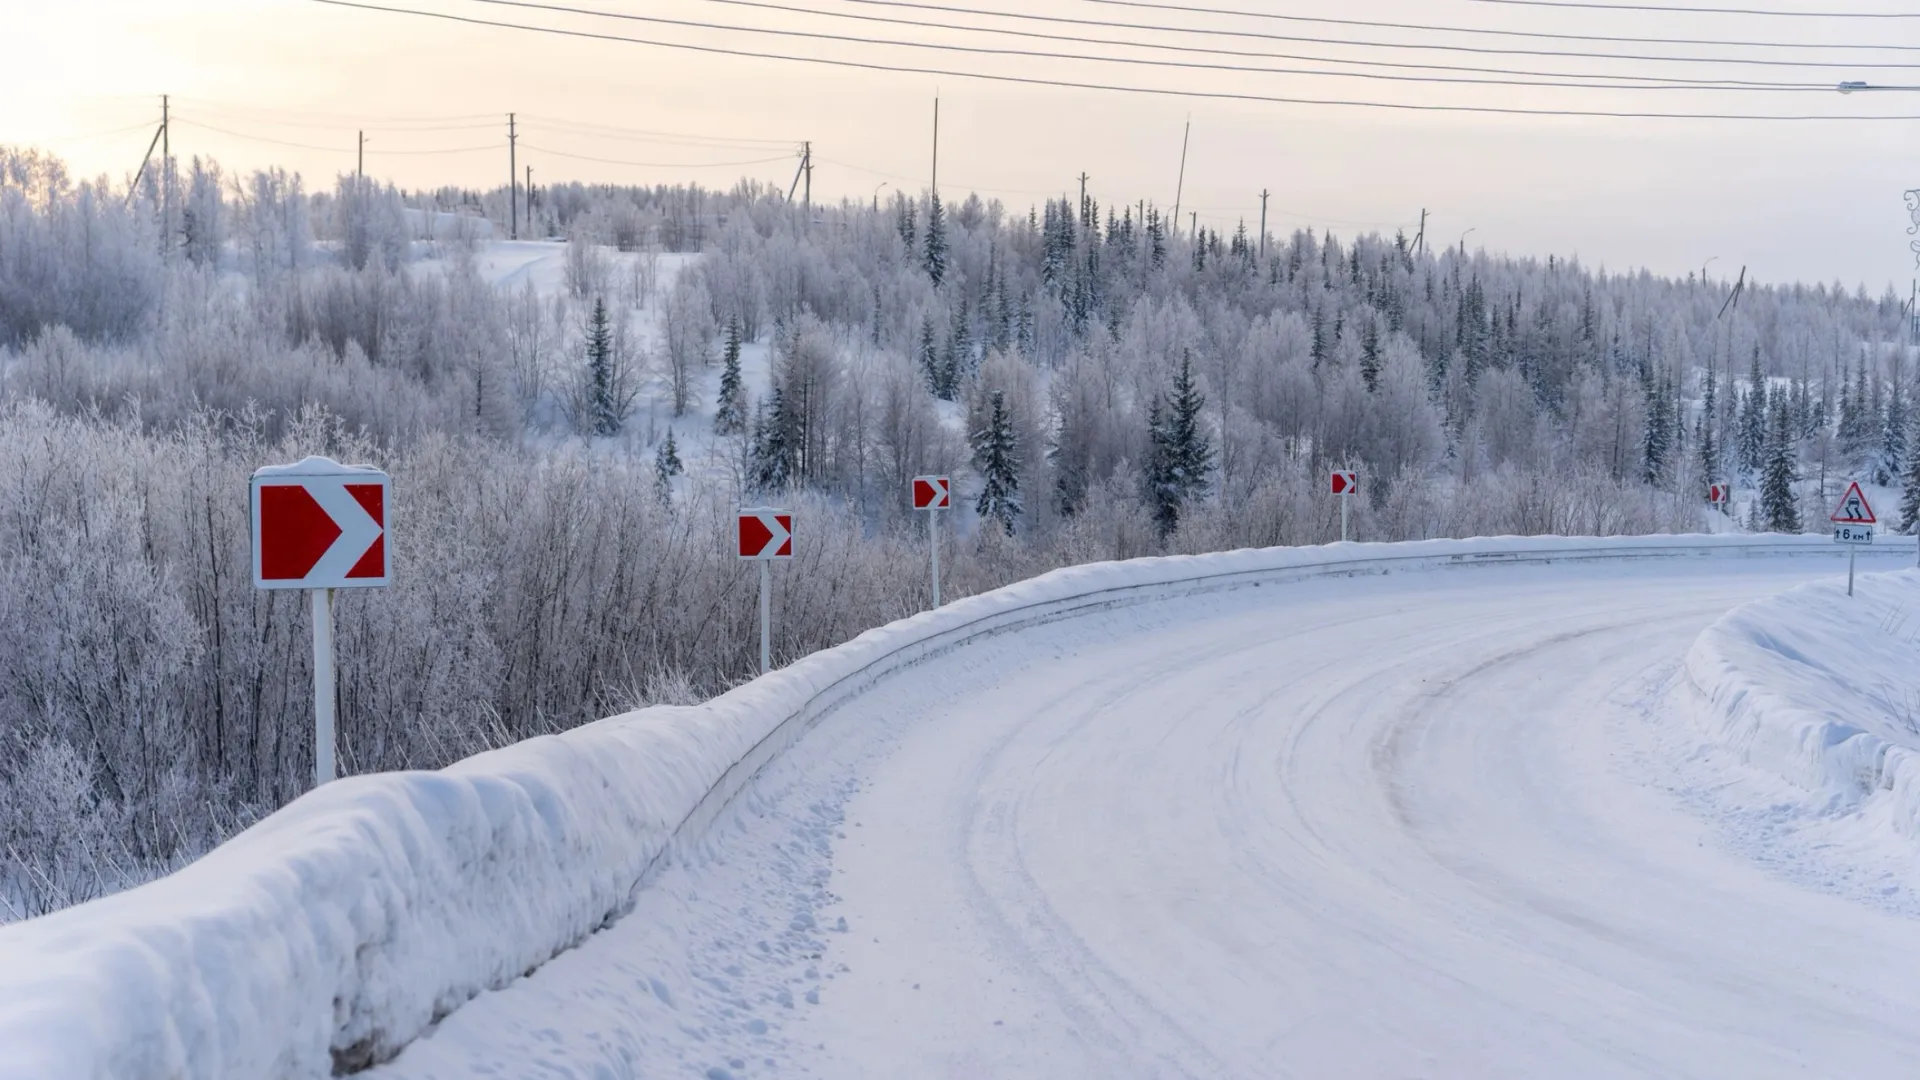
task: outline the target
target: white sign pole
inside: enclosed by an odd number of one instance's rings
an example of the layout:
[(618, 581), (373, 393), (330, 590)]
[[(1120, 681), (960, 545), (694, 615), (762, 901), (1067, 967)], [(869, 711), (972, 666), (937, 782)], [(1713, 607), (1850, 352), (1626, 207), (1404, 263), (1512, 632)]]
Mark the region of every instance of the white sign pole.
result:
[(768, 561), (762, 559), (759, 563), (760, 577), (760, 667), (763, 675), (771, 672), (771, 644), (770, 565)]
[(941, 583), (937, 520), (938, 509), (934, 508), (928, 512), (932, 581), (932, 604), (935, 609), (941, 606)]
[(1851, 547), (1848, 548), (1849, 554), (1849, 571), (1847, 595), (1851, 597), (1854, 593), (1855, 561), (1855, 548)]
[(1349, 495), (1344, 491), (1341, 496), (1341, 542), (1347, 542), (1349, 533), (1348, 519), (1349, 509)]
[(335, 686), (332, 607), (332, 589), (309, 589), (311, 599), (314, 658), (315, 745), (314, 776), (316, 788), (336, 778), (335, 748)]

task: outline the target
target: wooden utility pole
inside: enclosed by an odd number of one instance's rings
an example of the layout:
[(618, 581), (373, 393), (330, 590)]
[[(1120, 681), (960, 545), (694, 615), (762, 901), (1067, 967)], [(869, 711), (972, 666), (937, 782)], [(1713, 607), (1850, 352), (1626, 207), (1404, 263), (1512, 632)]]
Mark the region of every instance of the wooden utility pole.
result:
[(510, 166), (509, 170), (510, 186), (509, 194), (510, 212), (510, 240), (517, 240), (518, 216), (518, 182), (516, 114), (509, 112), (509, 130)]
[(356, 180), (364, 180), (364, 153), (366, 138), (363, 129), (357, 132), (357, 151)]
[(1186, 123), (1182, 147), (1176, 193), (1176, 201), (1173, 209), (1172, 222), (1172, 228), (1177, 234), (1177, 221), (1181, 206), (1184, 186), (1184, 171), (1190, 138), (1191, 122), (1189, 117)]
[(931, 188), (933, 195), (937, 198), (938, 190), (938, 161), (939, 139), (939, 99), (936, 95), (933, 113), (932, 175), (931, 180)]
[(1428, 210), (1424, 207), (1421, 211), (1419, 231), (1417, 235), (1413, 246), (1416, 253), (1424, 253), (1424, 239), (1428, 214)]
[(811, 177), (813, 169), (813, 164), (811, 156), (811, 143), (808, 141), (803, 143), (803, 154), (802, 167), (804, 175), (804, 204), (806, 216), (809, 223), (811, 222)]
[(1267, 243), (1267, 208), (1269, 193), (1264, 187), (1261, 196), (1260, 238), (1259, 249), (1260, 258), (1264, 259), (1266, 255)]
[(1079, 182), (1079, 213), (1083, 227), (1087, 224), (1088, 210), (1086, 187), (1089, 176), (1084, 170), (1078, 178)]
[(532, 177), (533, 169), (528, 165), (525, 169), (526, 182), (525, 186), (526, 214), (530, 235), (533, 235), (533, 225), (534, 191)]

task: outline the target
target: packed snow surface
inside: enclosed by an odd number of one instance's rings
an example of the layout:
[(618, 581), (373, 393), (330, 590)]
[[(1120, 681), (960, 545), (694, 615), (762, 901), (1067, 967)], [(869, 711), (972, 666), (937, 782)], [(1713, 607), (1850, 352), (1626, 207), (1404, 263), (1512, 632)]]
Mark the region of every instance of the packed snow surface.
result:
[(1838, 567), (1824, 539), (1463, 540), (1247, 552), (1073, 568), (879, 629), (696, 708), (647, 710), (468, 760), (442, 773), (357, 777), (314, 792), (179, 874), (119, 896), (0, 930), (0, 1077), (307, 1077), (374, 1063), (372, 1076), (858, 1076), (1797, 1075), (1911, 1061), (1920, 924), (1767, 872), (1676, 796), (1661, 763), (1670, 724), (1660, 703), (1695, 635), (1729, 609)]

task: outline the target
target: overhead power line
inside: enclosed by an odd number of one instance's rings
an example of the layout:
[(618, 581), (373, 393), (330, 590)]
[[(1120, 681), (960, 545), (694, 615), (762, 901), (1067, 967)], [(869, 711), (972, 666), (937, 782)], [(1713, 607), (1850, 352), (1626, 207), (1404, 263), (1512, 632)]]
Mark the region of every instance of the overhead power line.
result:
[[(1834, 49), (1854, 51), (1916, 51), (1920, 47), (1885, 43), (1825, 45), (1800, 41), (1756, 41), (1664, 36), (1631, 36), (1445, 25), (1305, 15), (1200, 6), (1156, 0), (1083, 0), (1083, 2), (1121, 7), (1300, 24), (1332, 25), (1396, 31), (1615, 44), (1675, 45), (1791, 50)], [(1263, 37), (1267, 35), (1223, 29), (1144, 25), (1016, 12), (998, 11), (905, 0), (839, 0), (844, 3), (904, 8), (1090, 26), (1186, 33)], [(1343, 43), (1395, 48), (1420, 48), (1424, 45), (1384, 42)]]
[(1618, 11), (1800, 18), (1857, 19), (1875, 20), (1920, 18), (1920, 12), (1820, 11), (1681, 6), (1673, 5), (1604, 3), (1593, 0), (1463, 0), (1463, 2), (1547, 8), (1563, 8)]
[[(1815, 50), (1920, 52), (1920, 45), (1876, 43), (1823, 44), (1806, 42), (1754, 41), (1694, 38), (1597, 35), (1450, 26), (1308, 16), (1190, 5), (1153, 0), (1082, 0), (1087, 3), (1146, 10), (1295, 23), (1304, 22), (1424, 33), (1431, 32), (1603, 43), (1792, 50)], [(1332, 44), (1411, 49), (1434, 49), (1508, 55), (1530, 55), (1696, 63), (1761, 64), (1777, 66), (1852, 67), (1853, 63), (1844, 64), (1744, 58), (1671, 57), (1486, 48), (1438, 43), (1400, 43), (1285, 37), (1281, 40), (1323, 41)], [(1110, 24), (1092, 20), (1069, 20), (1090, 25), (1110, 25), (1163, 31), (1269, 37), (1255, 32), (1170, 26), (1150, 27), (1133, 24)], [(905, 0), (842, 0), (849, 3), (897, 3)], [(1054, 18), (997, 13), (1006, 18)]]
[(648, 168), (731, 168), (790, 161), (794, 159), (790, 154), (740, 161), (716, 162), (646, 162), (604, 158), (552, 150), (527, 144), (522, 140), (522, 145), (525, 149), (558, 157), (608, 164)]
[(1912, 122), (1920, 116), (1885, 114), (1864, 116), (1855, 114), (1774, 114), (1555, 109), (1374, 101), (1351, 99), (1293, 97), (1236, 92), (1147, 87), (946, 69), (925, 66), (794, 55), (683, 42), (668, 42), (607, 33), (534, 25), (350, 0), (307, 0), (316, 4), (580, 39), (606, 41), (750, 59), (767, 59), (861, 70), (957, 78), (1013, 84), (1091, 90), (1194, 99), (1423, 112), (1578, 118), (1715, 120), (1726, 121), (1815, 122), (1845, 121)]
[[(1663, 78), (1657, 75), (1545, 71), (1462, 65), (1430, 64), (1401, 61), (1361, 60), (1317, 54), (1280, 53), (1051, 33), (995, 27), (971, 26), (894, 17), (823, 11), (816, 13), (835, 18), (965, 32), (1011, 36), (1025, 39), (1101, 45), (1157, 51), (1274, 60), (1297, 61), (1400, 70), (1456, 72), (1556, 80), (1589, 79), (1623, 83), (1668, 83), (1674, 88), (1729, 88), (1834, 90), (1834, 82), (1789, 83), (1679, 77)], [(795, 8), (759, 0), (709, 0), (709, 2), (799, 14), (817, 14), (811, 9)], [(850, 3), (875, 3), (898, 7), (975, 13), (975, 9), (963, 9), (893, 0), (844, 0)], [(1334, 75), (1352, 74), (1315, 68), (1315, 73)], [(1528, 83), (1518, 85), (1564, 85), (1560, 82)], [(1030, 17), (1051, 21), (1051, 17)]]
[[(531, 0), (466, 0), (471, 3), (657, 25), (857, 45), (914, 49), (1022, 59), (1059, 60), (1192, 71), (1349, 78), (1410, 83), (1577, 89), (1718, 91), (1727, 92), (1834, 92), (1833, 84), (1821, 83), (1700, 86), (1676, 83), (1657, 83), (1622, 86), (1606, 83), (1424, 75), (1401, 75), (1378, 72), (1329, 71), (1322, 69), (1280, 68), (1129, 57), (880, 38), (817, 31), (733, 25), (620, 12), (610, 12)], [(715, 0), (759, 7), (776, 7), (756, 0)]]
[(701, 135), (619, 127), (571, 120), (537, 114), (519, 113), (522, 119), (559, 132), (597, 138), (698, 148), (743, 150), (797, 146), (801, 139), (770, 139)]
[[(276, 138), (219, 127), (196, 120), (175, 115), (170, 122), (174, 124), (212, 132), (243, 140), (323, 152), (353, 153), (355, 148), (346, 145), (336, 146), (319, 145)], [(497, 145), (467, 147), (411, 149), (367, 149), (368, 154), (397, 155), (429, 155), (473, 153), (498, 150)]]

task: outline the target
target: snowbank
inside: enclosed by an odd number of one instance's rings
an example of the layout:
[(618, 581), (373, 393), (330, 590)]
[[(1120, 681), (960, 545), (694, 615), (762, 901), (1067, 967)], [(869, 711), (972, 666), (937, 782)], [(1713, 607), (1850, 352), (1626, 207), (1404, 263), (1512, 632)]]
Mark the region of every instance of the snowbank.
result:
[(0, 1078), (315, 1078), (385, 1060), (475, 994), (505, 985), (619, 917), (678, 844), (700, 844), (709, 826), (760, 768), (837, 705), (904, 667), (986, 635), (1108, 607), (1320, 576), (1487, 564), (1597, 559), (1836, 554), (1825, 537), (1512, 538), (1248, 551), (1069, 568), (879, 628), (696, 707), (647, 709), (471, 758), (441, 772), (384, 774), (342, 780), (303, 797), (198, 862), (151, 885), (0, 931)]
[(1888, 799), (1889, 820), (1905, 835), (1920, 837), (1920, 621), (1920, 570), (1864, 576), (1850, 598), (1841, 582), (1817, 582), (1739, 607), (1702, 632), (1686, 658), (1686, 673), (1712, 737), (1748, 763), (1773, 772), (1814, 793), (1831, 809), (1851, 808), (1871, 799)]

